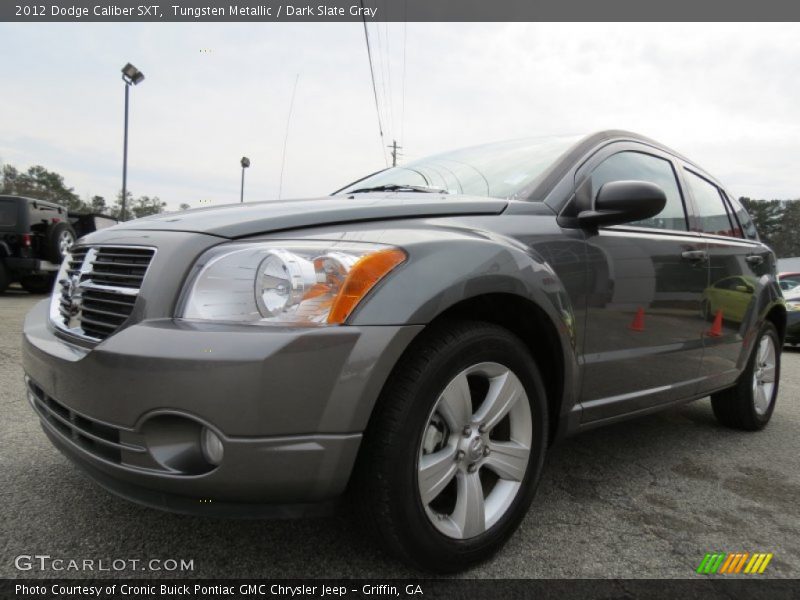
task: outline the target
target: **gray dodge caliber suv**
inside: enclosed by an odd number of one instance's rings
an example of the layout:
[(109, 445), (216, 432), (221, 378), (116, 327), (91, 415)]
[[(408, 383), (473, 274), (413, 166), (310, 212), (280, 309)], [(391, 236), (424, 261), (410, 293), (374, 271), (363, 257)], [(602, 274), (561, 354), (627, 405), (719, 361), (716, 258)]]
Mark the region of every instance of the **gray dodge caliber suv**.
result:
[(441, 572), (462, 569), (496, 552), (518, 526), (533, 498), (547, 448), (563, 436), (708, 396), (720, 423), (744, 431), (764, 428), (775, 408), (786, 316), (772, 251), (760, 242), (749, 216), (724, 186), (691, 161), (655, 142), (628, 132), (609, 131), (582, 138), (537, 138), (483, 146), (442, 154), (376, 173), (324, 198), (214, 207), (135, 220), (80, 238), (62, 265), (52, 298), (33, 308), (24, 326), (24, 362), (29, 400), (53, 444), (97, 482), (115, 493), (145, 505), (181, 512), (253, 516), (315, 514), (343, 500), (390, 553), (418, 567)]

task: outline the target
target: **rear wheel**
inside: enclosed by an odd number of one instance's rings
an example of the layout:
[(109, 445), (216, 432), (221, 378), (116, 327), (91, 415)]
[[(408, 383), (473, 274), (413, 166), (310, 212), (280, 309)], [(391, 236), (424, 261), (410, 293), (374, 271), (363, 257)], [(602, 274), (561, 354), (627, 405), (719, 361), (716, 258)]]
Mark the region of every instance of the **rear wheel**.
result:
[(712, 407), (717, 420), (724, 425), (733, 428), (752, 431), (763, 429), (769, 421), (775, 408), (778, 391), (780, 372), (780, 338), (774, 325), (767, 321), (761, 328), (748, 364), (736, 385), (711, 396)]
[(47, 232), (46, 249), (45, 255), (48, 260), (56, 264), (60, 264), (66, 256), (69, 250), (76, 240), (76, 235), (70, 224), (63, 222), (52, 224)]
[(531, 355), (522, 342), (505, 329), (487, 323), (465, 322), (437, 326), (414, 342), (389, 379), (364, 439), (354, 490), (371, 532), (391, 554), (421, 569), (439, 572), (457, 572), (489, 557), (501, 547), (518, 526), (532, 500), (541, 471), (547, 440), (547, 404), (542, 381)]
[(46, 275), (36, 275), (23, 277), (20, 281), (20, 285), (28, 292), (34, 294), (49, 294), (52, 290), (55, 278), (55, 274), (48, 274)]

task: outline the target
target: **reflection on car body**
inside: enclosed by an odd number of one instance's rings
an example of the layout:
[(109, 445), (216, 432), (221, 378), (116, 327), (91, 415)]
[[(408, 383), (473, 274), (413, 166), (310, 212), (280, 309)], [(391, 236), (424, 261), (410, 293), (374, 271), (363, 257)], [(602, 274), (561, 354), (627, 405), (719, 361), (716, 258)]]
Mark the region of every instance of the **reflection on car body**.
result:
[(752, 302), (757, 283), (757, 278), (750, 276), (734, 276), (721, 279), (704, 290), (703, 299), (703, 316), (710, 321), (719, 312), (723, 318), (738, 323), (742, 322), (749, 307)]

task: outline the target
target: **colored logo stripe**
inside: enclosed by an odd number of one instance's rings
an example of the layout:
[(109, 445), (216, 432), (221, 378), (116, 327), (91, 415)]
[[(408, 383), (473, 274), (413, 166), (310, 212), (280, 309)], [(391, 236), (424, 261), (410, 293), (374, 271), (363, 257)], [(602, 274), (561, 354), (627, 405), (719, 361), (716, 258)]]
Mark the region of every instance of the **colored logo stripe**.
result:
[(768, 554), (754, 554), (753, 557), (745, 569), (744, 573), (763, 573), (774, 554), (770, 553)]
[(707, 553), (697, 570), (697, 573), (708, 574), (716, 573), (726, 555), (721, 553)]
[(741, 573), (750, 574), (762, 574), (773, 557), (773, 553), (756, 553), (752, 554), (745, 552), (738, 553), (706, 553), (696, 571), (699, 574), (737, 574)]

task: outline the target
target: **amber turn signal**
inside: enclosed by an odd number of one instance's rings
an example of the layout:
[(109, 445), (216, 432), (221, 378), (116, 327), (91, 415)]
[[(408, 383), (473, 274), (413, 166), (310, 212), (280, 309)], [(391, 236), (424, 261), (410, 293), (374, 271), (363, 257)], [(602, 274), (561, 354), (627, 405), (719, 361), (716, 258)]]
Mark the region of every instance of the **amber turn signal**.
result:
[(403, 250), (396, 248), (387, 248), (364, 256), (357, 261), (350, 270), (340, 291), (334, 299), (328, 318), (328, 324), (341, 324), (346, 320), (358, 304), (377, 283), (397, 266), (405, 261), (407, 257)]

